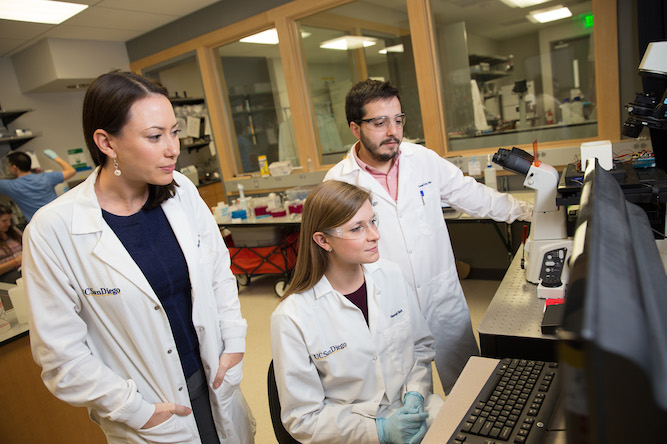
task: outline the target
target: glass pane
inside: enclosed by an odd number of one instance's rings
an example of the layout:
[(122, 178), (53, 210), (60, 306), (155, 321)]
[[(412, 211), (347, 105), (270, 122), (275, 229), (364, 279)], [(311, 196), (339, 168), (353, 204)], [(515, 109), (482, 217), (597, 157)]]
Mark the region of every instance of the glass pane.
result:
[(303, 51), (317, 126), (322, 164), (331, 164), (340, 161), (356, 141), (349, 128), (345, 113), (345, 95), (356, 82), (370, 78), (390, 81), (401, 91), (402, 109), (408, 116), (404, 136), (412, 141), (423, 142), (424, 135), (417, 91), (414, 63), (412, 52), (407, 11), (405, 0), (384, 1), (380, 9), (374, 2), (362, 0), (307, 17), (299, 21)]
[(430, 0), (436, 32), (449, 146), (451, 151), (528, 144), (536, 139), (540, 142), (596, 137), (598, 133), (597, 124), (592, 6), (591, 1), (567, 3), (571, 16), (546, 23), (535, 22), (528, 18), (530, 12), (554, 8), (558, 3), (546, 0), (531, 2), (542, 4), (523, 8), (513, 5), (516, 0), (489, 0), (478, 2), (463, 0)]
[(181, 152), (177, 161), (176, 168), (194, 180), (195, 171), (200, 185), (220, 180), (220, 168), (215, 147), (212, 138), (209, 118), (198, 64), (194, 54), (186, 54), (142, 71), (144, 75), (157, 81), (168, 89), (180, 131)]
[[(259, 157), (266, 156), (268, 164), (281, 160), (291, 160), (293, 168), (299, 165), (298, 156), (282, 156), (278, 149), (283, 140), (293, 140), (293, 126), (290, 118), (289, 107), (283, 69), (279, 53), (277, 32), (273, 29), (250, 37), (257, 37), (266, 43), (258, 43), (243, 41), (234, 42), (217, 48), (224, 75), (224, 86), (227, 90), (235, 139), (235, 151), (237, 155), (237, 171), (244, 173), (259, 172)], [(268, 36), (270, 40), (262, 40), (261, 36)]]

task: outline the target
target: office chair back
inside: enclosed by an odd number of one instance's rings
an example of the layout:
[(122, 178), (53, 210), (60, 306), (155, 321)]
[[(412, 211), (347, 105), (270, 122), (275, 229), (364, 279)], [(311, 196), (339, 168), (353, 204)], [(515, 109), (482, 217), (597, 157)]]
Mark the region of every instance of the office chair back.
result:
[(273, 361), (271, 361), (268, 371), (267, 380), (270, 415), (275, 435), (279, 444), (301, 444), (293, 438), (286, 430), (283, 425), (280, 416), (281, 410), (277, 387), (275, 379), (275, 375)]

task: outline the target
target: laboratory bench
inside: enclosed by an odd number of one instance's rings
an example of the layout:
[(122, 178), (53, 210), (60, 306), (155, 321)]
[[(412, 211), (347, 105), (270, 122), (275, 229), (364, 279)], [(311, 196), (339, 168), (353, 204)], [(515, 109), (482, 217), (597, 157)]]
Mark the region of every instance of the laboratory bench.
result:
[[(474, 217), (451, 208), (444, 208), (443, 211), (448, 230), (453, 251), (456, 259), (468, 264), (471, 268), (469, 279), (480, 279), (501, 280), (505, 273), (522, 241), (523, 225), (530, 225), (530, 222), (516, 221), (511, 224), (500, 222), (487, 218)], [(508, 193), (520, 200), (532, 203), (534, 199), (534, 191), (521, 190)]]
[(29, 340), (29, 324), (19, 324), (12, 308), (5, 313), (12, 328), (7, 332), (0, 333), (0, 366), (2, 377), (0, 388), (0, 405), (2, 405), (2, 418), (4, 426), (0, 434), (2, 444), (40, 443), (59, 444), (83, 443), (104, 444), (106, 440), (100, 428), (90, 420), (86, 409), (73, 407), (54, 397), (46, 388), (40, 377), (41, 368), (33, 361)]
[(553, 334), (543, 334), (541, 328), (543, 314), (545, 306), (545, 299), (540, 299), (537, 295), (537, 285), (526, 281), (524, 271), (521, 267), (521, 263), (523, 248), (521, 247), (517, 252), (512, 261), (478, 327), (481, 356), (496, 358), (517, 358), (546, 361), (557, 361), (557, 336)]

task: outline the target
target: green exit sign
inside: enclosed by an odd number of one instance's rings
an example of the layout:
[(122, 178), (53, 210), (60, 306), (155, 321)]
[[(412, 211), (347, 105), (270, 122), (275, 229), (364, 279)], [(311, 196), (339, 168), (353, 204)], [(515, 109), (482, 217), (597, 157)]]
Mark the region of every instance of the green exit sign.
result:
[(588, 14), (581, 16), (583, 20), (582, 19), (584, 27), (585, 28), (592, 28), (594, 24), (594, 21), (593, 14)]

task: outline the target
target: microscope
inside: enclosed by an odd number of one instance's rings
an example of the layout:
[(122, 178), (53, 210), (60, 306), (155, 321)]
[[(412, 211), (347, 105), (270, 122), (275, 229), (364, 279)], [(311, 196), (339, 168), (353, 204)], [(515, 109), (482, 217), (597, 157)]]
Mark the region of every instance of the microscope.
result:
[(649, 129), (650, 136), (656, 168), (654, 174), (647, 183), (651, 187), (653, 196), (652, 201), (653, 206), (652, 213), (658, 213), (657, 221), (651, 221), (653, 228), (664, 237), (667, 230), (667, 183), (664, 179), (667, 168), (667, 41), (649, 42), (639, 66), (639, 73), (642, 78), (645, 93), (637, 93), (633, 102), (627, 104), (628, 117), (623, 126), (623, 134), (630, 137), (637, 138), (644, 127)]
[(572, 248), (572, 239), (567, 237), (565, 208), (556, 204), (559, 175), (555, 168), (541, 162), (525, 151), (515, 147), (511, 151), (501, 148), (493, 157), (493, 161), (507, 170), (526, 176), (523, 185), (535, 191), (533, 217), (529, 236), (524, 246), (525, 262), (525, 276), (527, 281), (538, 285), (537, 291), (539, 298), (564, 298), (565, 284), (568, 279), (569, 269), (567, 264)]
[(665, 148), (665, 130), (667, 130), (667, 97), (664, 90), (667, 85), (667, 41), (649, 43), (639, 66), (639, 73), (643, 80), (645, 93), (637, 93), (633, 102), (625, 105), (629, 115), (623, 126), (623, 134), (636, 139), (644, 128), (649, 128), (657, 167), (667, 172), (667, 152)]

